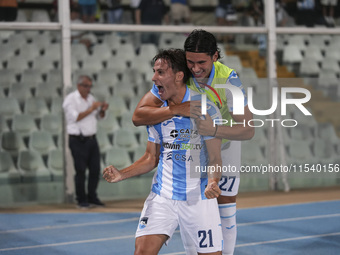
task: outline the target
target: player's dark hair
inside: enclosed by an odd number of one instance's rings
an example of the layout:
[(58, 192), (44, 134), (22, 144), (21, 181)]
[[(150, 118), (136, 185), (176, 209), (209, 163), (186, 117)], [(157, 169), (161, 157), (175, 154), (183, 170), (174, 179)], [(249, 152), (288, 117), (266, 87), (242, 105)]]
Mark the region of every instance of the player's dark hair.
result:
[(167, 63), (169, 67), (171, 67), (174, 73), (181, 71), (184, 73), (183, 82), (186, 83), (189, 78), (190, 78), (191, 74), (190, 70), (188, 68), (186, 63), (185, 52), (181, 49), (169, 49), (165, 50), (160, 50), (158, 54), (153, 58), (153, 63), (157, 61), (159, 59), (164, 59)]
[(201, 53), (205, 53), (212, 57), (215, 53), (217, 50), (218, 54), (218, 58), (217, 59), (221, 58), (219, 46), (218, 48), (217, 43), (215, 36), (212, 34), (204, 30), (200, 29), (194, 29), (187, 38), (184, 45), (184, 50), (187, 52)]

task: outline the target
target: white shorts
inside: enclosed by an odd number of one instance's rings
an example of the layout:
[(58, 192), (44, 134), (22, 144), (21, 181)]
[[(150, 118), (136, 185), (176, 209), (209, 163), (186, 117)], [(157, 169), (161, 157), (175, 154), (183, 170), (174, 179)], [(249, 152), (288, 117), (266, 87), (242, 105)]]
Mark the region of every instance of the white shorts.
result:
[(336, 6), (338, 2), (338, 0), (321, 0), (321, 4), (327, 6)]
[(241, 141), (231, 141), (227, 144), (226, 144), (221, 153), (222, 158), (222, 162), (223, 168), (222, 177), (219, 183), (220, 188), (222, 192), (221, 195), (224, 196), (234, 196), (238, 194), (240, 179), (241, 155)]
[(152, 192), (151, 191), (145, 202), (140, 218), (136, 233), (136, 237), (147, 235), (162, 234), (169, 236), (169, 241), (177, 227), (179, 226), (183, 244), (186, 249), (186, 254), (193, 254), (197, 255), (197, 252), (206, 253), (221, 251), (222, 249), (222, 233), (221, 224), (217, 201), (216, 199), (198, 200), (194, 202), (188, 201), (182, 201), (174, 200), (162, 197)]

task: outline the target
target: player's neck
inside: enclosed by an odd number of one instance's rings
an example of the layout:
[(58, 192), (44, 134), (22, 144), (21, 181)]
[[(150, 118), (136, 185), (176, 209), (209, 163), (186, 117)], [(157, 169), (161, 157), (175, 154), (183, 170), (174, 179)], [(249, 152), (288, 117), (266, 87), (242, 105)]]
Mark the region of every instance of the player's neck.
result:
[(166, 101), (168, 101), (168, 105), (174, 105), (181, 104), (183, 100), (186, 93), (186, 90), (187, 88), (185, 84), (184, 85), (179, 87), (177, 91), (176, 95), (175, 95), (169, 99)]

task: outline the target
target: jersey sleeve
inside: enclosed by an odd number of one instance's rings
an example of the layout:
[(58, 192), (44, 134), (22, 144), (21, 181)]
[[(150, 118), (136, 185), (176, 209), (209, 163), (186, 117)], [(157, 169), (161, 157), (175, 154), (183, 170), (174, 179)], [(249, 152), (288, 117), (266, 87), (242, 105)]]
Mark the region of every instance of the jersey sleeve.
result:
[(150, 91), (152, 94), (160, 100), (164, 102), (165, 101), (161, 99), (158, 92), (159, 91), (156, 85), (154, 83), (153, 86)]
[(148, 141), (152, 142), (153, 143), (160, 144), (160, 138), (159, 134), (156, 129), (155, 126), (147, 126), (148, 137)]
[[(239, 88), (242, 92), (244, 96), (244, 106), (247, 106), (248, 102), (246, 93), (244, 88), (238, 75), (235, 71), (232, 71), (227, 80), (227, 85), (235, 86)], [(228, 108), (230, 112), (233, 112), (233, 97), (231, 91), (228, 89), (225, 90), (226, 95)]]

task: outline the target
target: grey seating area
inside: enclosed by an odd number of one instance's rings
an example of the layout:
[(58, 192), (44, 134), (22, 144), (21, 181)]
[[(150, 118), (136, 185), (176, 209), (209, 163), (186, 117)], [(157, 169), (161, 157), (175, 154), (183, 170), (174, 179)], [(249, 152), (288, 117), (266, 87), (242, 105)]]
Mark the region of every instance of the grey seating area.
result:
[(278, 54), (280, 63), (286, 65), (290, 71), (293, 71), (298, 77), (307, 78), (306, 81), (316, 89), (321, 90), (325, 96), (329, 97), (335, 101), (340, 101), (340, 35), (288, 35), (284, 38), (280, 37), (278, 39), (283, 41), (283, 46), (277, 49)]
[[(37, 201), (42, 202), (62, 200), (62, 195), (56, 195), (56, 191), (62, 193), (64, 164), (62, 143), (63, 139), (63, 116), (62, 105), (64, 90), (62, 86), (60, 55), (61, 45), (54, 33), (46, 31), (30, 31), (35, 33), (13, 32), (5, 39), (0, 41), (0, 51), (6, 53), (0, 56), (0, 126), (1, 156), (6, 163), (1, 168), (0, 182), (7, 183), (0, 190), (9, 193), (14, 185), (19, 185), (22, 193), (9, 196), (8, 203)], [(106, 119), (98, 123), (98, 140), (101, 151), (102, 166), (113, 163), (122, 168), (138, 159), (143, 153), (148, 137), (144, 127), (134, 127), (131, 121), (132, 114), (139, 100), (152, 86), (151, 78), (153, 74), (151, 60), (159, 48), (184, 47), (185, 34), (162, 33), (159, 47), (149, 44), (136, 47), (134, 33), (124, 33), (106, 32), (97, 37), (97, 41), (90, 50), (80, 44), (72, 44), (71, 49), (73, 87), (66, 92), (76, 89), (76, 80), (79, 75), (86, 74), (93, 78), (92, 94), (99, 100), (105, 100), (110, 104)], [(329, 47), (334, 50), (339, 44), (335, 36), (323, 37), (299, 37), (287, 36), (281, 48), (283, 57), (282, 61), (295, 71), (304, 76), (315, 77), (317, 82), (315, 86), (329, 93), (328, 87), (339, 85), (340, 65), (338, 56), (329, 53)], [(244, 67), (240, 58), (236, 56), (226, 56), (222, 60), (238, 72), (245, 88), (254, 86), (254, 99), (262, 107), (267, 107), (269, 102), (265, 101), (267, 90), (252, 67)], [(261, 129), (251, 142), (243, 144), (244, 152), (242, 156), (244, 165), (265, 163), (267, 156), (268, 129)], [(312, 143), (308, 144), (308, 150), (313, 157), (328, 157), (333, 160), (335, 153), (340, 151), (338, 137), (337, 142), (329, 148), (325, 145), (326, 154)], [(109, 185), (101, 183), (98, 195), (113, 198), (127, 191), (121, 186), (113, 189)], [(306, 139), (299, 133), (290, 131), (286, 133), (287, 140)], [(314, 130), (310, 131), (315, 139), (321, 138), (321, 129), (317, 122)], [(294, 161), (294, 149), (286, 145), (285, 150), (289, 160)], [(38, 14), (35, 21), (47, 19), (44, 14)], [(244, 182), (253, 187), (255, 183)]]

